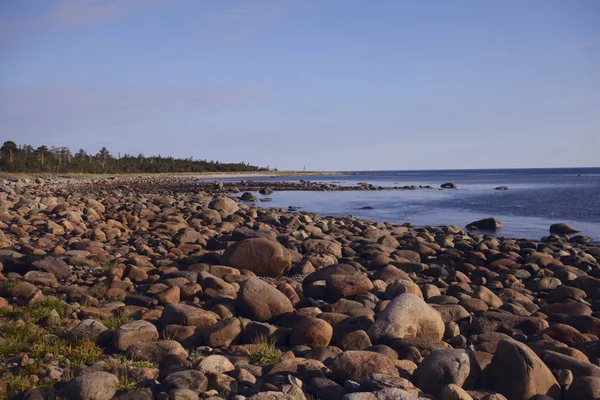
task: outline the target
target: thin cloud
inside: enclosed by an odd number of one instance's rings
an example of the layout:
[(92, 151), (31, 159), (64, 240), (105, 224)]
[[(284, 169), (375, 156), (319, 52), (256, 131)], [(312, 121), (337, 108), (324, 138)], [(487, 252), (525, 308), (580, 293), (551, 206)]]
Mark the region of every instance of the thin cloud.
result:
[(37, 15), (27, 18), (6, 18), (0, 19), (0, 44), (7, 44), (24, 40), (31, 35), (53, 33), (64, 33), (80, 29), (112, 22), (119, 20), (148, 8), (173, 3), (181, 2), (187, 0), (60, 0), (50, 8), (41, 12)]
[(4, 87), (0, 94), (0, 124), (15, 137), (31, 138), (58, 135), (67, 132), (77, 133), (102, 128), (108, 131), (120, 128), (129, 124), (176, 115), (194, 115), (204, 113), (208, 114), (228, 110), (242, 109), (264, 103), (270, 96), (265, 88), (241, 87), (221, 87), (198, 90), (172, 90), (137, 88), (95, 88), (66, 85), (44, 85), (25, 87)]
[(148, 7), (174, 2), (174, 0), (62, 0), (48, 12), (47, 18), (56, 28), (69, 30), (104, 23), (120, 19)]
[(591, 40), (589, 40), (585, 41), (577, 42), (561, 46), (559, 50), (566, 51), (574, 51), (586, 48), (593, 46), (595, 42)]

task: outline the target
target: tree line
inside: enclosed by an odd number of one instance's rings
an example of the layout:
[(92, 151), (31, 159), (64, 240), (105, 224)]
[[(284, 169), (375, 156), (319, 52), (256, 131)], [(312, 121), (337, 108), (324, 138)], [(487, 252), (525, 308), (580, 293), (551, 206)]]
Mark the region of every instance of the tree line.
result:
[(262, 171), (266, 171), (270, 168), (263, 168), (251, 165), (244, 162), (234, 163), (221, 163), (217, 161), (200, 160), (191, 158), (179, 158), (159, 156), (145, 156), (141, 154), (135, 156), (127, 154), (114, 156), (105, 146), (96, 154), (88, 153), (82, 149), (73, 154), (68, 147), (50, 147), (43, 145), (36, 148), (30, 145), (18, 145), (12, 141), (5, 141), (0, 150), (0, 171), (8, 172), (45, 173), (180, 173), (213, 172)]

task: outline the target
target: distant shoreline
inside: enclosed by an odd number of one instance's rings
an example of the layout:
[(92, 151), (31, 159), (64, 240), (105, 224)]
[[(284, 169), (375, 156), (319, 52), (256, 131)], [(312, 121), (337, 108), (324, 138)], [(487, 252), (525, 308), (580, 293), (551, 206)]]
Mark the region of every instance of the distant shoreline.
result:
[(64, 173), (22, 173), (0, 172), (0, 179), (29, 179), (44, 178), (57, 179), (61, 178), (68, 179), (103, 179), (111, 177), (127, 178), (142, 177), (156, 177), (165, 176), (184, 177), (208, 179), (241, 178), (262, 177), (306, 176), (323, 175), (345, 175), (348, 173), (342, 172), (320, 171), (250, 171), (246, 172), (207, 172), (173, 173), (132, 173), (110, 174)]

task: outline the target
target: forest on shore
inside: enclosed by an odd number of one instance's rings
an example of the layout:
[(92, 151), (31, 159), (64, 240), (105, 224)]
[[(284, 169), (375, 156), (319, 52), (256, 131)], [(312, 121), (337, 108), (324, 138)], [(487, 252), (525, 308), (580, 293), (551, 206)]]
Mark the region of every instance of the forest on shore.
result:
[(177, 158), (166, 156), (146, 156), (142, 154), (135, 156), (127, 154), (114, 156), (105, 146), (96, 154), (89, 153), (82, 149), (73, 154), (68, 147), (50, 147), (43, 145), (36, 148), (30, 145), (18, 145), (12, 141), (5, 141), (0, 149), (0, 171), (15, 173), (96, 173), (102, 174), (111, 173), (181, 173), (214, 172), (266, 171), (270, 169), (251, 165), (245, 162), (231, 163), (226, 163), (188, 158)]

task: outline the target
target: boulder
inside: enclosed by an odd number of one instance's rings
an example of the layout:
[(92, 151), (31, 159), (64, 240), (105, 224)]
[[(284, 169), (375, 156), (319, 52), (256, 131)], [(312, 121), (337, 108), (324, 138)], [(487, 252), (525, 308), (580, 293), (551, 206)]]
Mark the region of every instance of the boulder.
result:
[(164, 359), (170, 356), (178, 356), (186, 359), (189, 355), (179, 342), (172, 340), (159, 340), (161, 341), (136, 343), (128, 347), (126, 354), (128, 356), (138, 360), (155, 362), (160, 364)]
[(561, 388), (550, 370), (534, 352), (526, 345), (511, 339), (505, 339), (498, 342), (497, 349), (487, 370), (490, 383), (492, 388), (505, 396), (510, 400), (526, 400), (537, 394), (546, 395), (553, 399), (558, 400), (562, 398)]
[(580, 231), (564, 223), (555, 223), (550, 226), (549, 230), (551, 234), (555, 234), (559, 235), (566, 234), (577, 233)]
[(244, 315), (254, 320), (264, 322), (282, 314), (292, 312), (294, 308), (291, 302), (285, 295), (269, 284), (258, 278), (251, 278), (241, 283), (237, 299), (239, 307)]
[(204, 310), (201, 308), (181, 303), (175, 304), (168, 304), (164, 309), (160, 318), (161, 325), (164, 326), (172, 324), (179, 325), (184, 325), (195, 326), (205, 328), (216, 324), (218, 320), (218, 315), (212, 312)]
[(208, 380), (202, 372), (190, 369), (188, 370), (178, 371), (170, 374), (162, 381), (161, 385), (164, 391), (169, 391), (179, 389), (185, 389), (190, 390), (197, 394), (206, 391), (208, 386)]
[(312, 318), (303, 318), (295, 324), (293, 326), (290, 338), (290, 345), (305, 345), (312, 348), (317, 347), (324, 347), (328, 346), (333, 334), (333, 328), (329, 323), (322, 319), (310, 317)]
[(238, 211), (239, 207), (236, 201), (227, 197), (220, 197), (216, 198), (209, 203), (209, 208), (214, 210), (221, 211), (228, 213), (234, 213)]
[(112, 399), (116, 392), (119, 384), (118, 376), (102, 371), (97, 371), (81, 375), (76, 377), (67, 384), (64, 390), (64, 394), (62, 397), (75, 400), (107, 400)]
[(70, 341), (74, 343), (84, 340), (88, 339), (94, 341), (104, 332), (107, 331), (107, 327), (100, 322), (94, 319), (84, 319), (76, 326), (72, 329), (66, 334), (66, 338)]
[(436, 396), (440, 395), (444, 386), (451, 384), (455, 384), (462, 388), (471, 372), (470, 358), (468, 353), (464, 350), (460, 349), (454, 349), (450, 350), (437, 350), (428, 355), (421, 363), (415, 372), (416, 385), (425, 392)]
[(368, 351), (345, 351), (335, 357), (331, 363), (330, 367), (335, 376), (341, 380), (352, 380), (357, 382), (361, 382), (375, 374), (382, 374), (386, 375), (399, 376), (398, 371), (395, 366), (393, 360), (381, 354)]
[(457, 189), (458, 187), (459, 186), (455, 183), (451, 182), (447, 182), (440, 185), (441, 188), (446, 189)]
[(498, 230), (502, 228), (502, 223), (498, 219), (494, 218), (486, 218), (472, 222), (466, 226), (467, 229), (472, 230), (482, 229), (483, 230)]
[(585, 399), (596, 400), (600, 399), (600, 377), (588, 377), (583, 377), (575, 378), (573, 382), (566, 391), (565, 396), (565, 400), (578, 400)]
[(124, 351), (132, 344), (144, 342), (151, 342), (159, 339), (158, 329), (150, 322), (142, 320), (137, 320), (130, 323), (124, 324), (117, 328), (114, 334), (114, 347), (120, 351)]
[(378, 343), (400, 338), (415, 338), (441, 340), (444, 334), (445, 326), (440, 313), (435, 310), (431, 307), (422, 299), (412, 294), (405, 293), (392, 300), (378, 317), (373, 325), (368, 329), (368, 333), (373, 343)]
[(227, 248), (222, 257), (223, 264), (239, 269), (244, 269), (249, 270), (260, 276), (274, 277), (278, 277), (286, 273), (291, 268), (292, 260), (290, 252), (278, 242), (264, 238), (252, 238), (237, 242)]
[(199, 369), (202, 373), (207, 374), (217, 374), (226, 373), (234, 370), (235, 368), (231, 362), (225, 356), (219, 355), (210, 355), (202, 360), (199, 365)]
[(70, 267), (61, 259), (56, 257), (51, 256), (47, 256), (42, 259), (33, 262), (32, 266), (39, 270), (51, 273), (58, 279), (64, 279), (68, 277), (71, 273)]
[(329, 240), (321, 239), (309, 239), (302, 242), (302, 249), (304, 253), (326, 254), (331, 255), (339, 259), (342, 257), (342, 248), (340, 244)]

